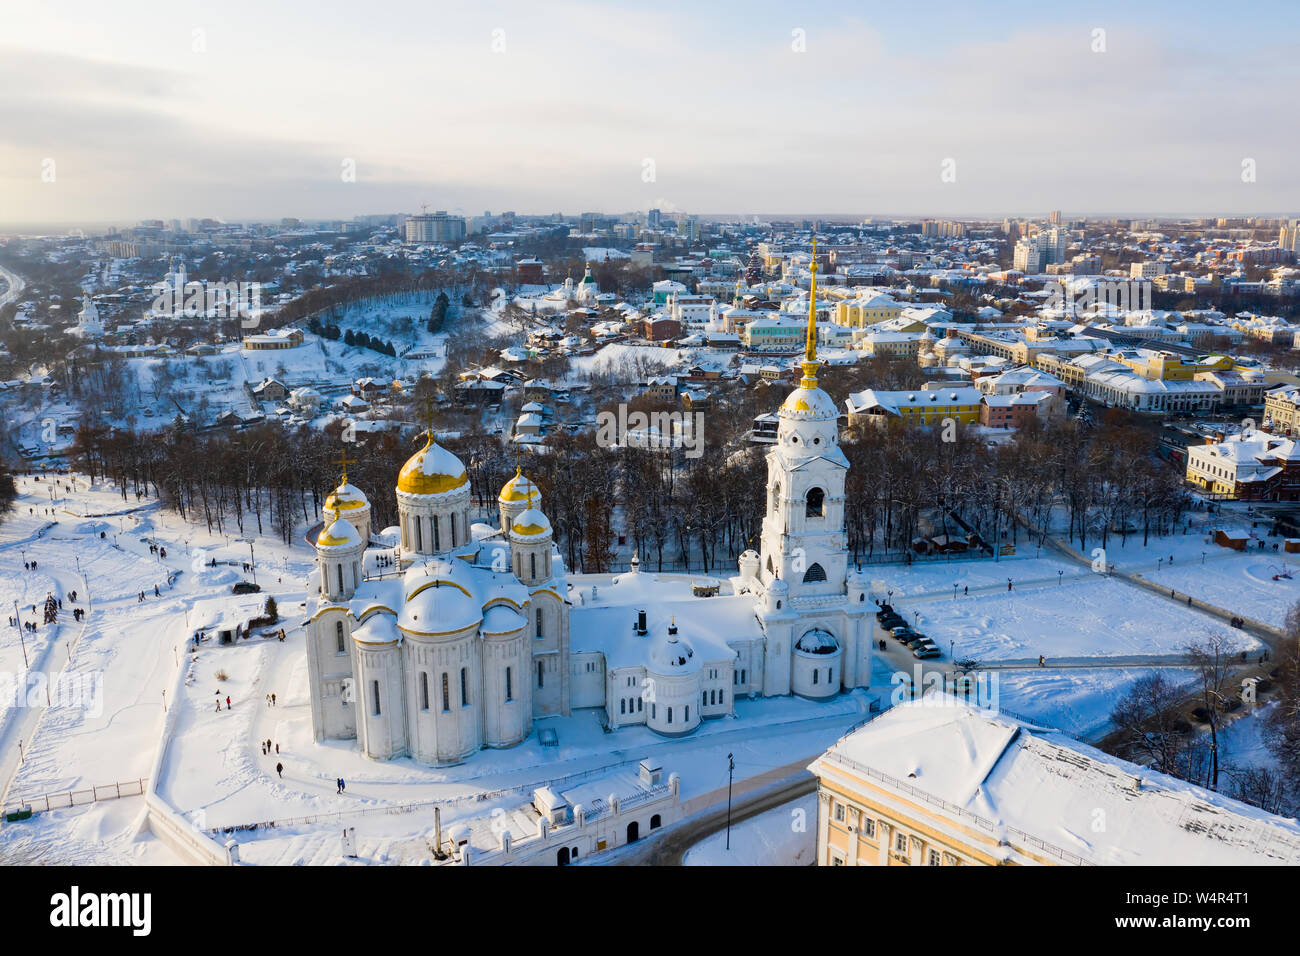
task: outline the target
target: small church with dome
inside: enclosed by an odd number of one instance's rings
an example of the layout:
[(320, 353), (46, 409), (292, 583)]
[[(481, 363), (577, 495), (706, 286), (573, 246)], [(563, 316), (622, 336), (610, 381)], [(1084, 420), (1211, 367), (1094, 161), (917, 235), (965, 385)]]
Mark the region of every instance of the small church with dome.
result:
[(398, 525), (374, 534), (369, 499), (344, 476), (322, 506), (324, 521), (314, 539), (316, 563), (308, 584), (307, 656), (314, 739), (355, 739), (361, 752), (377, 760), (407, 757), (429, 765), (459, 763), (483, 748), (508, 748), (529, 739), (536, 722), (590, 708), (607, 730), (640, 725), (668, 738), (692, 734), (706, 719), (734, 717), (737, 698), (797, 696), (820, 701), (871, 683), (872, 605), (864, 576), (850, 569), (844, 525), (846, 458), (838, 444), (838, 409), (817, 383), (816, 315), (811, 306), (802, 380), (779, 409), (778, 439), (767, 455), (767, 505), (759, 550), (741, 554), (737, 575), (726, 580), (642, 570), (635, 554), (628, 572), (615, 575), (568, 575), (536, 485), (520, 468), (500, 491), (495, 524), (473, 523), (469, 477), (462, 462), (429, 435), (397, 477)]

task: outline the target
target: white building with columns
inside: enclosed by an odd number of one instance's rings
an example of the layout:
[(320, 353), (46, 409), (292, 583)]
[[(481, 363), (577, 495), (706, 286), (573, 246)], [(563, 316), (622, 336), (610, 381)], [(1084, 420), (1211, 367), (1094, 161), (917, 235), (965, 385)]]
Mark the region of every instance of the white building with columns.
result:
[(378, 760), (404, 756), (436, 765), (463, 761), (483, 747), (512, 747), (529, 737), (536, 721), (591, 708), (608, 730), (638, 724), (668, 738), (691, 734), (707, 719), (734, 715), (736, 697), (798, 696), (821, 701), (870, 684), (873, 612), (864, 575), (849, 569), (844, 523), (846, 459), (839, 445), (836, 405), (817, 384), (816, 317), (810, 309), (803, 379), (780, 408), (777, 442), (767, 454), (767, 508), (759, 550), (741, 554), (738, 574), (728, 580), (642, 571), (635, 556), (628, 573), (568, 576), (535, 484), (519, 470), (500, 492), (497, 526), (471, 523), (469, 478), (461, 461), (431, 439), (401, 469), (396, 488), (400, 531), (396, 548), (370, 547), (370, 505), (361, 491), (343, 481), (324, 503), (324, 526), (315, 539), (317, 563), (309, 584), (307, 653), (315, 739), (356, 739), (362, 752)]

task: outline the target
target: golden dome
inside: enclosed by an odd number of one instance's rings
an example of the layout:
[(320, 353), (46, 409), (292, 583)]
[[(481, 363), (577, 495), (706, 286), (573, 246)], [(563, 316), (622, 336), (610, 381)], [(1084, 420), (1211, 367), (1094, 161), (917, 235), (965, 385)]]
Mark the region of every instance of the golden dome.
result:
[(527, 501), (535, 494), (539, 494), (537, 487), (527, 476), (523, 475), (521, 467), (517, 467), (515, 475), (503, 486), (498, 499), (503, 502), (514, 502)]
[(324, 509), (336, 512), (362, 508), (367, 506), (368, 502), (364, 494), (358, 489), (345, 481), (332, 491), (324, 503)]
[(318, 537), (316, 541), (317, 547), (334, 547), (357, 544), (360, 540), (360, 536), (355, 527), (343, 519), (336, 519)]
[(433, 441), (431, 432), (424, 447), (407, 461), (400, 471), (397, 484), (397, 490), (408, 494), (423, 495), (443, 494), (468, 484), (468, 477), (463, 465), (457, 457)]

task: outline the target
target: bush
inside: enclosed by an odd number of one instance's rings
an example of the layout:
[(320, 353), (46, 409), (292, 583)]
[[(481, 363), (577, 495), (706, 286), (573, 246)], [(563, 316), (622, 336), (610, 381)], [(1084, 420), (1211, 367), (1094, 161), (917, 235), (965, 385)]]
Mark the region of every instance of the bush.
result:
[(224, 682), (229, 680), (227, 673), (222, 669), (217, 671), (215, 676), (218, 681)]

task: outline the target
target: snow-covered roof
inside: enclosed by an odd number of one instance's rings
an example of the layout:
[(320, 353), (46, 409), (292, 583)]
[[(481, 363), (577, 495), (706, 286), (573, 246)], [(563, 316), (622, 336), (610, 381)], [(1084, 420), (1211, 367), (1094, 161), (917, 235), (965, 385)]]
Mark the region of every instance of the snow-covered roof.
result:
[(937, 816), (958, 816), (957, 823), (1031, 853), (1040, 851), (1034, 840), (1098, 865), (1172, 864), (1185, 865), (1300, 864), (1300, 824), (1104, 753), (1059, 733), (1030, 725), (1003, 714), (991, 715), (949, 698), (932, 698), (898, 705), (838, 742), (812, 766), (816, 772), (850, 773), (868, 768), (876, 775), (863, 778), (886, 789), (899, 789), (924, 808), (928, 797)]

